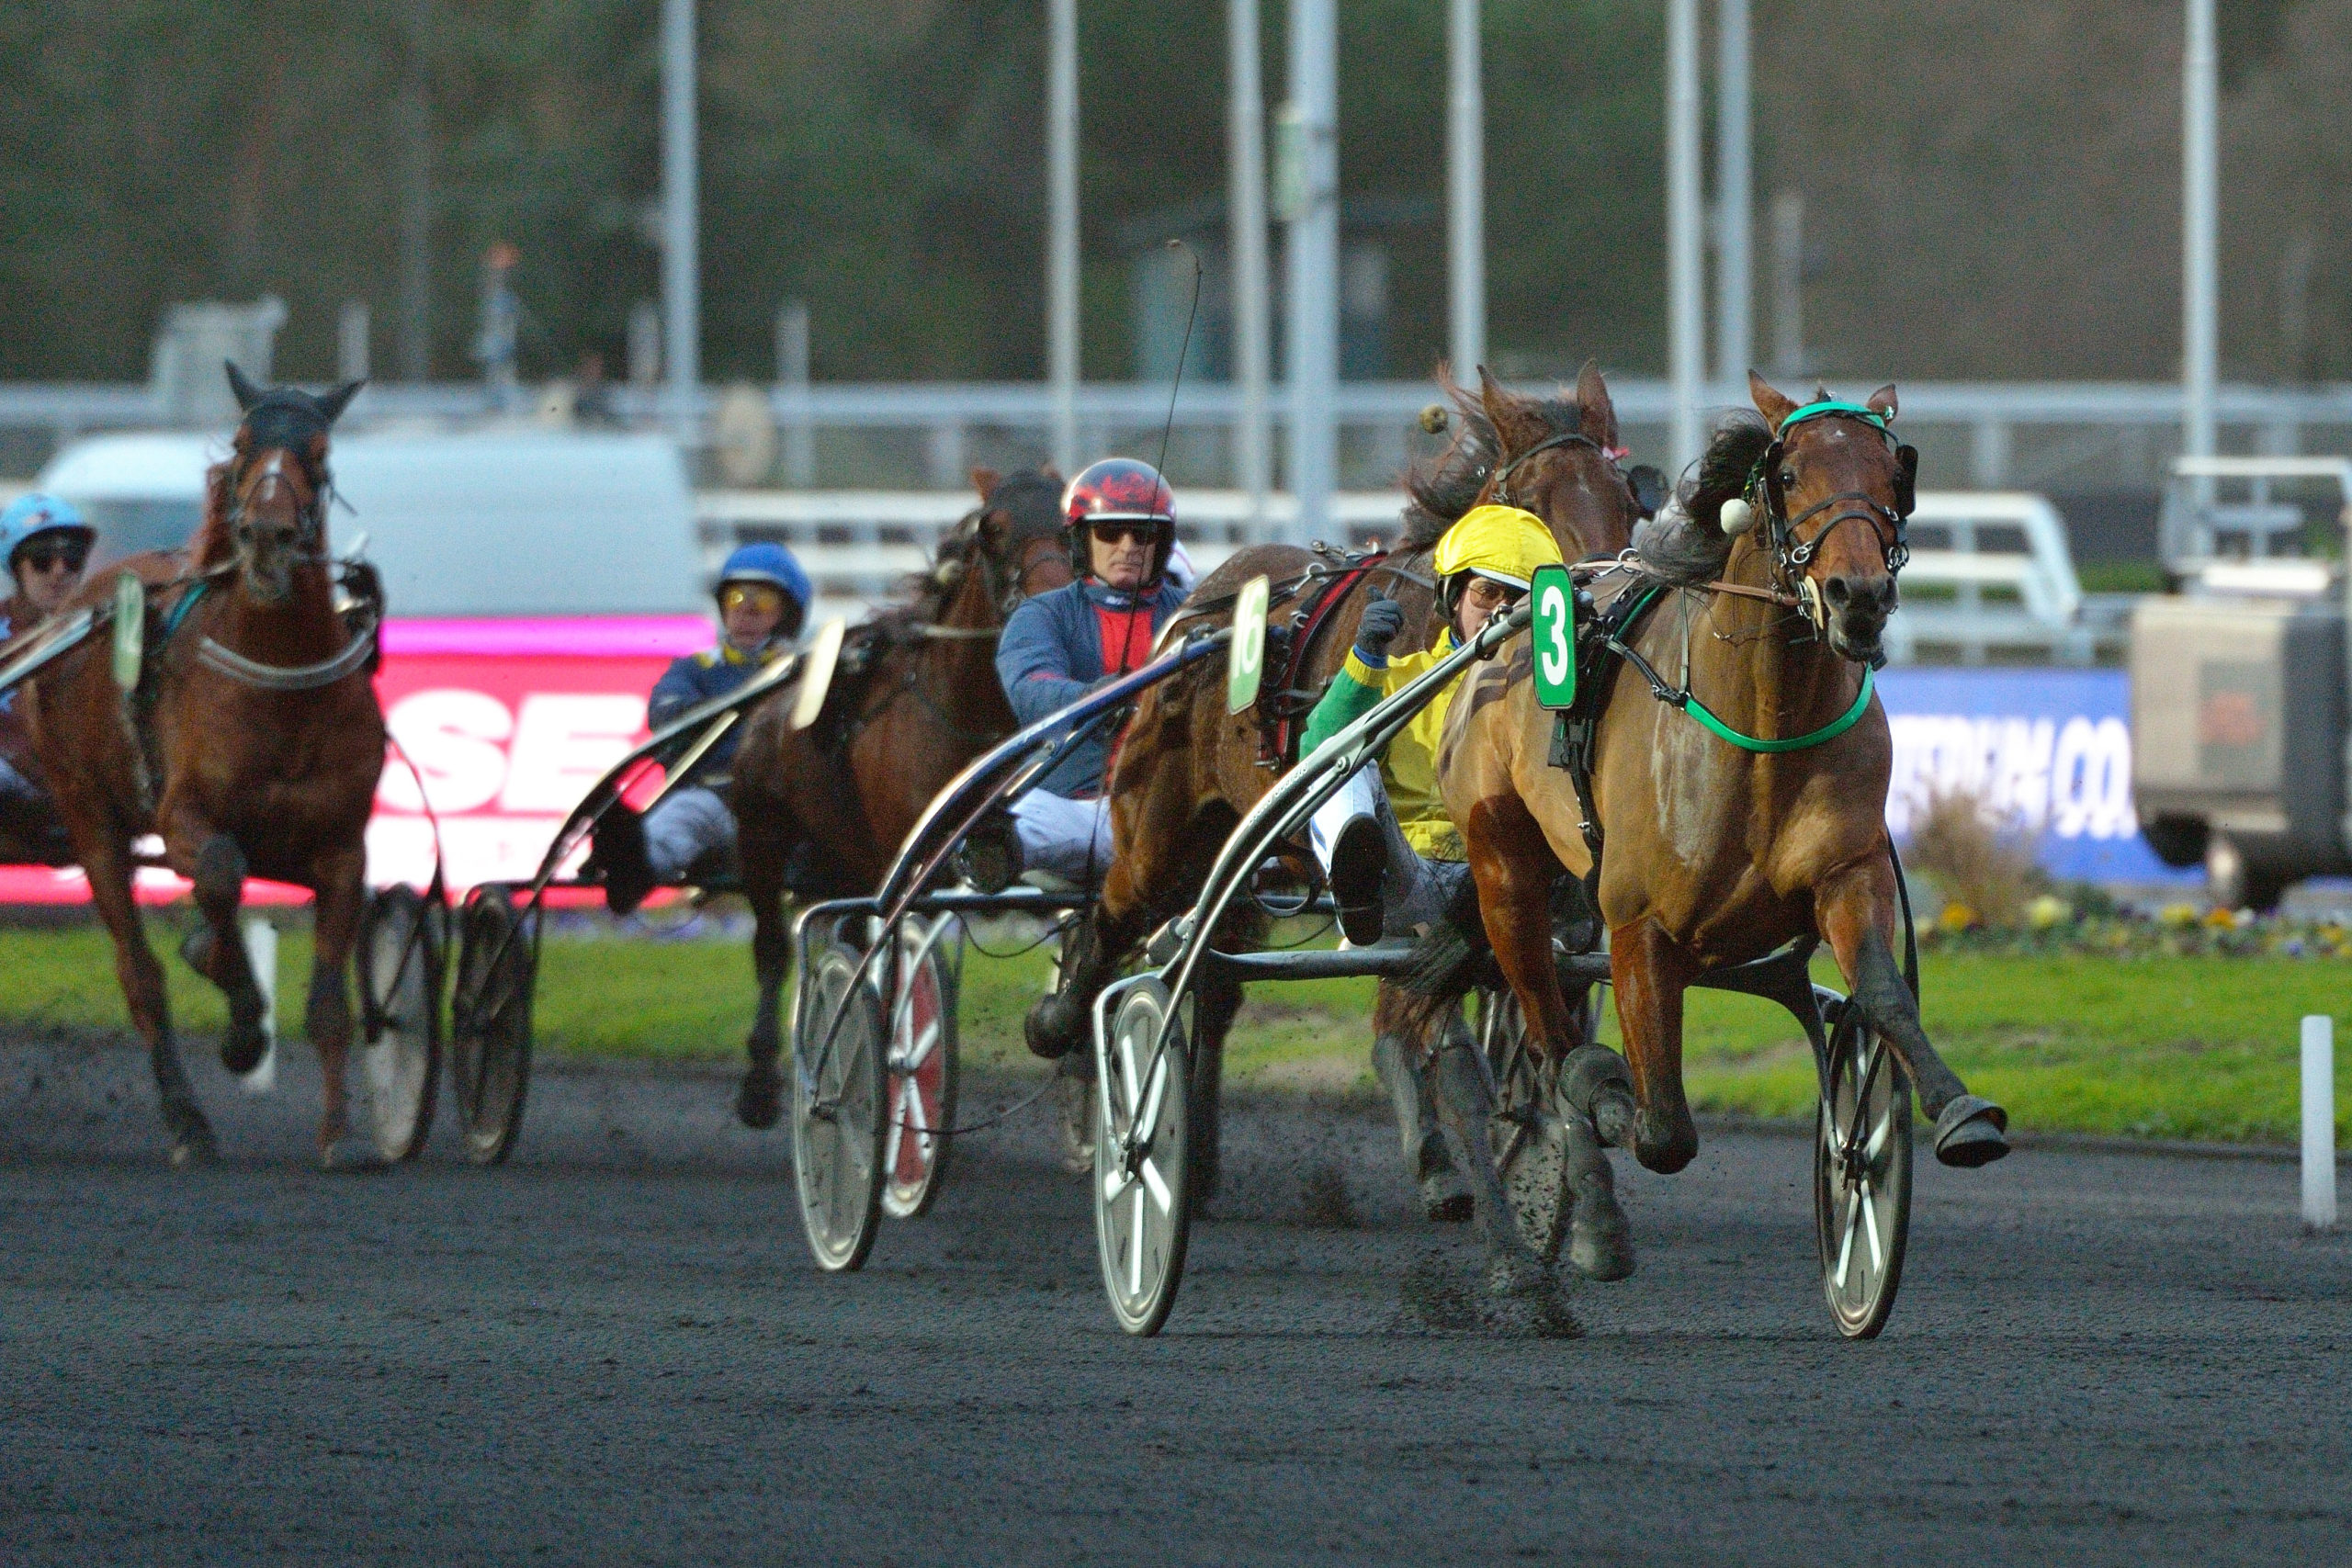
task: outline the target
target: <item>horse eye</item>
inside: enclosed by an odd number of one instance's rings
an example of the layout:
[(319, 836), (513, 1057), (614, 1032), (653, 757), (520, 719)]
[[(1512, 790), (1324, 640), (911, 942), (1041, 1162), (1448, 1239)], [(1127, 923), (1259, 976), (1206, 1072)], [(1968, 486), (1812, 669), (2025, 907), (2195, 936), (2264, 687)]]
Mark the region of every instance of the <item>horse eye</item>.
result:
[(1795, 482), (1796, 477), (1792, 468), (1783, 468), (1780, 474), (1780, 481), (1782, 486), (1792, 486)]

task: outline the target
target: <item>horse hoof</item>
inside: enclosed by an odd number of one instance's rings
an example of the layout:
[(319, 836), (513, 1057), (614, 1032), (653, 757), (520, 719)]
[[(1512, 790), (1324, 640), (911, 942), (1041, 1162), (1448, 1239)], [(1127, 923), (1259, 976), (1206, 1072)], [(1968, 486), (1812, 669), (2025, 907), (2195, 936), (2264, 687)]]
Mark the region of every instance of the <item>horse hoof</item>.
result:
[(1076, 1043), (1065, 1015), (1068, 1010), (1059, 1006), (1062, 998), (1057, 994), (1039, 998), (1025, 1015), (1023, 1024), (1024, 1039), (1032, 1054), (1045, 1060), (1058, 1060), (1070, 1053)]
[(1622, 1089), (1604, 1089), (1596, 1098), (1590, 1115), (1595, 1134), (1604, 1146), (1631, 1147), (1634, 1144), (1638, 1118), (1637, 1108), (1631, 1095)]
[(208, 1126), (200, 1124), (193, 1130), (176, 1134), (173, 1140), (169, 1156), (171, 1164), (177, 1169), (215, 1163), (219, 1157), (217, 1145)]
[(1487, 1293), (1480, 1311), (1481, 1325), (1491, 1333), (1527, 1337), (1561, 1338), (1580, 1337), (1584, 1330), (1567, 1305), (1564, 1286), (1555, 1273), (1532, 1258), (1498, 1260), (1490, 1269)]
[(1666, 1118), (1644, 1113), (1637, 1121), (1634, 1138), (1634, 1153), (1639, 1163), (1655, 1173), (1669, 1175), (1679, 1172), (1694, 1159), (1698, 1149), (1698, 1135), (1686, 1112), (1669, 1123)]
[(768, 1063), (755, 1066), (747, 1071), (740, 1088), (736, 1106), (736, 1114), (742, 1124), (754, 1130), (770, 1130), (780, 1121), (782, 1103), (782, 1079), (775, 1065)]
[(228, 1071), (242, 1076), (251, 1072), (261, 1061), (266, 1050), (267, 1037), (257, 1022), (250, 1025), (240, 1025), (233, 1022), (220, 1043), (220, 1062)]
[(1449, 1169), (1425, 1177), (1419, 1185), (1427, 1218), (1434, 1224), (1464, 1224), (1475, 1218), (1475, 1199), (1466, 1182), (1457, 1170)]
[(1097, 1133), (1093, 1122), (1096, 1098), (1092, 1079), (1065, 1071), (1058, 1079), (1059, 1116), (1063, 1169), (1073, 1177), (1091, 1174), (1095, 1156)]
[(1964, 1094), (1949, 1102), (1938, 1118), (1933, 1141), (1938, 1160), (1945, 1166), (1962, 1168), (1978, 1168), (2001, 1158), (2010, 1151), (2006, 1139), (2007, 1115), (2003, 1108), (1981, 1097)]

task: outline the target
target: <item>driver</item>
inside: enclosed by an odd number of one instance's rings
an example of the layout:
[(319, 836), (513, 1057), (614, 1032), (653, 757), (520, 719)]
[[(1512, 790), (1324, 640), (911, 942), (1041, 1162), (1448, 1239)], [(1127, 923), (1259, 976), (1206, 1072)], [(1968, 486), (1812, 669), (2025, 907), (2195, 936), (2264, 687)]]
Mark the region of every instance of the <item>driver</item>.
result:
[[(676, 660), (652, 689), (648, 705), (648, 725), (656, 731), (695, 705), (737, 690), (772, 661), (791, 651), (813, 596), (809, 579), (787, 548), (774, 542), (741, 545), (726, 558), (716, 591), (725, 635), (717, 648)], [(722, 736), (695, 767), (692, 782), (675, 784), (644, 818), (618, 804), (599, 821), (588, 866), (604, 874), (606, 905), (616, 916), (632, 912), (656, 886), (682, 882), (705, 857), (730, 858), (737, 841), (737, 825), (726, 800), (727, 771), (741, 734), (740, 725)]]
[[(1081, 580), (1025, 600), (1008, 619), (1000, 641), (996, 666), (1010, 705), (1024, 727), (1076, 702), (1092, 690), (1148, 663), (1157, 635), (1185, 596), (1168, 570), (1176, 546), (1173, 493), (1156, 468), (1138, 460), (1112, 457), (1089, 467), (1068, 485), (1062, 501), (1072, 560), (1088, 563)], [(1059, 761), (1010, 808), (1019, 854), (1009, 874), (1034, 868), (1080, 885), (1098, 882), (1112, 855), (1108, 802), (1102, 795), (1112, 739), (1099, 733)]]
[[(1309, 840), (1325, 868), (1344, 935), (1357, 945), (1404, 934), (1438, 918), (1453, 886), (1468, 871), (1463, 836), (1447, 816), (1436, 776), (1436, 751), (1457, 679), (1419, 711), (1380, 754), (1377, 768), (1365, 764), (1312, 817)], [(1386, 649), (1405, 626), (1402, 606), (1374, 591), (1347, 660), (1311, 714), (1300, 745), (1306, 755), (1359, 716), (1443, 660), (1524, 594), (1536, 567), (1563, 560), (1555, 539), (1539, 517), (1518, 508), (1488, 504), (1469, 511), (1439, 540), (1432, 563), (1447, 623), (1442, 637), (1428, 649), (1390, 659)]]
[[(0, 553), (4, 553), (15, 592), (0, 604), (0, 643), (29, 630), (64, 605), (80, 587), (96, 535), (71, 503), (58, 497), (36, 492), (21, 496), (0, 513)], [(70, 855), (62, 826), (32, 750), (31, 739), (13, 691), (0, 695), (0, 827), (52, 860)]]

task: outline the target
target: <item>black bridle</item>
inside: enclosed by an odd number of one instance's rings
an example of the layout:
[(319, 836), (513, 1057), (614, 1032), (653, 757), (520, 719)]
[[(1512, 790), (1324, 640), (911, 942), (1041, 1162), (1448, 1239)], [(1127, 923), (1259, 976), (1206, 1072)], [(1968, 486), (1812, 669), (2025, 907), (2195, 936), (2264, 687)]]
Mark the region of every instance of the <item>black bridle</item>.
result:
[(1645, 464), (1628, 470), (1621, 467), (1626, 449), (1610, 447), (1578, 431), (1557, 432), (1498, 466), (1493, 477), (1493, 494), (1496, 504), (1517, 505), (1510, 490), (1511, 474), (1533, 458), (1549, 451), (1581, 446), (1602, 457), (1622, 482), (1637, 513), (1645, 518), (1655, 516), (1665, 496), (1664, 474)]
[[(1792, 592), (1830, 534), (1847, 521), (1860, 521), (1870, 526), (1882, 549), (1889, 576), (1896, 576), (1908, 560), (1907, 523), (1916, 504), (1917, 448), (1897, 442), (1885, 417), (1866, 407), (1825, 400), (1798, 409), (1781, 422), (1773, 440), (1753, 466), (1744, 497), (1752, 504), (1761, 502), (1776, 578)], [(1887, 442), (1898, 463), (1892, 506), (1863, 491), (1840, 491), (1791, 517), (1781, 471), (1793, 427), (1824, 417), (1846, 417), (1866, 424)], [(1826, 512), (1829, 519), (1808, 537), (1799, 536), (1800, 528)]]

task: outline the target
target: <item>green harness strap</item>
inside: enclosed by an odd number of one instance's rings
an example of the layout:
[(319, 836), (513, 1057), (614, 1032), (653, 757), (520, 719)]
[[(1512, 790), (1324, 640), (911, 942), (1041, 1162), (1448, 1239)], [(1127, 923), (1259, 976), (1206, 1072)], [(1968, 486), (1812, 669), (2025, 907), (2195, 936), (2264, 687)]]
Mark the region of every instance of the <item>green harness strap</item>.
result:
[(1756, 753), (1784, 753), (1811, 748), (1826, 742), (1848, 731), (1861, 717), (1874, 694), (1873, 671), (1865, 665), (1860, 691), (1850, 708), (1828, 724), (1805, 735), (1787, 739), (1769, 739), (1748, 736), (1727, 726), (1694, 696), (1685, 694), (1683, 711), (1703, 728), (1736, 747)]

